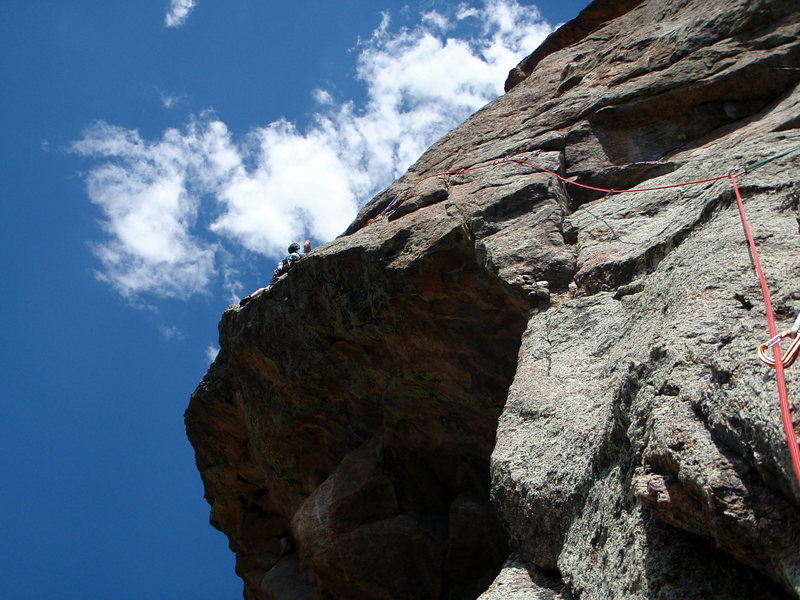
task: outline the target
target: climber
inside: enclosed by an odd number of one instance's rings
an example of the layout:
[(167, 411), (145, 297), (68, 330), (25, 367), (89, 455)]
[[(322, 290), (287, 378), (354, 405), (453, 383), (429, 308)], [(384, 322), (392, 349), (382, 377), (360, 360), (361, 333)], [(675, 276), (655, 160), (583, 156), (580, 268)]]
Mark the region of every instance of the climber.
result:
[(258, 289), (240, 301), (240, 305), (243, 306), (266, 291), (269, 291), (276, 282), (291, 269), (294, 263), (305, 257), (311, 250), (311, 244), (310, 240), (305, 240), (303, 247), (303, 251), (302, 256), (299, 252), (301, 246), (296, 242), (292, 242), (287, 249), (289, 253), (278, 263), (273, 273), (272, 279), (268, 285)]
[(293, 242), (288, 248), (289, 254), (284, 257), (277, 265), (275, 270), (274, 270), (272, 279), (269, 285), (274, 285), (281, 276), (289, 271), (296, 261), (301, 260), (301, 255), (299, 254), (300, 246), (297, 242)]

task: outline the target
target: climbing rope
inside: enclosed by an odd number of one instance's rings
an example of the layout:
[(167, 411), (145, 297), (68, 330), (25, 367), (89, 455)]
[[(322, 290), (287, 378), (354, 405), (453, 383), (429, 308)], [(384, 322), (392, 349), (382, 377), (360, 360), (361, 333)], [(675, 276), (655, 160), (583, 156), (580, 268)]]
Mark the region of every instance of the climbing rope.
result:
[[(780, 341), (781, 337), (777, 335), (777, 330), (771, 296), (769, 289), (749, 223), (736, 176), (732, 171), (729, 176), (735, 195), (743, 227), (764, 300), (766, 316), (771, 340), (773, 355), (773, 364), (776, 374), (781, 418), (786, 438), (793, 471), (799, 487), (800, 485), (800, 449), (793, 426), (784, 370), (784, 364), (780, 349)], [(763, 160), (761, 164), (766, 164)]]
[[(387, 214), (391, 209), (398, 206), (409, 196), (412, 188), (425, 180), (437, 177), (460, 175), (467, 172), (508, 163), (515, 163), (528, 166), (540, 172), (549, 174), (561, 181), (570, 185), (593, 191), (601, 192), (607, 195), (638, 192), (655, 191), (708, 183), (730, 178), (730, 173), (702, 179), (686, 181), (658, 186), (623, 189), (612, 189), (599, 187), (581, 183), (567, 178), (552, 170), (525, 159), (508, 157), (504, 157), (499, 159), (462, 168), (438, 172), (424, 176), (416, 180), (410, 188), (397, 194), (390, 203), (376, 215), (368, 220), (366, 224), (371, 224)], [(799, 150), (800, 144), (730, 172), (741, 177), (770, 162)]]
[(508, 163), (515, 163), (531, 167), (540, 172), (549, 174), (561, 181), (570, 185), (593, 191), (601, 192), (608, 195), (637, 192), (656, 191), (712, 182), (729, 178), (727, 174), (708, 178), (658, 186), (623, 189), (612, 189), (599, 187), (581, 183), (567, 178), (552, 170), (525, 159), (506, 157), (490, 162), (476, 164), (470, 167), (439, 172), (427, 175), (418, 179), (411, 188), (399, 193), (376, 215), (368, 220), (366, 224), (372, 224), (398, 206), (410, 196), (411, 189), (423, 181), (436, 177), (460, 175), (467, 172)]
[(781, 417), (791, 461), (792, 467), (798, 486), (800, 486), (800, 449), (793, 426), (782, 357), (779, 343), (781, 338), (777, 335), (777, 331), (771, 297), (755, 243), (746, 214), (736, 175), (732, 171), (729, 176), (733, 187), (741, 219), (764, 300), (773, 353), (773, 365), (775, 369)]
[[(775, 369), (781, 417), (795, 479), (800, 488), (800, 447), (793, 427), (784, 369), (792, 364), (800, 353), (800, 317), (799, 315), (792, 328), (778, 335), (770, 293), (746, 213), (737, 178), (745, 175), (760, 167), (794, 152), (800, 150), (800, 144), (761, 160), (718, 176), (658, 186), (623, 189), (610, 189), (584, 184), (565, 177), (554, 171), (525, 159), (508, 157), (485, 163), (480, 163), (470, 167), (430, 174), (418, 179), (414, 185), (433, 177), (459, 175), (466, 172), (511, 162), (531, 167), (540, 172), (550, 174), (566, 184), (610, 195), (626, 193), (655, 191), (708, 183), (728, 179), (733, 187), (743, 227), (764, 300), (766, 316), (771, 339), (758, 347), (758, 356), (765, 363)], [(368, 220), (366, 224), (371, 224), (402, 203), (409, 195), (413, 186), (409, 189), (397, 194), (387, 206), (373, 218)], [(793, 340), (785, 354), (781, 355), (780, 342), (788, 337)], [(769, 357), (767, 353), (771, 348), (773, 356)]]
[(748, 173), (772, 161), (792, 153), (800, 149), (800, 144), (783, 151), (775, 154), (762, 160), (756, 162), (751, 164), (744, 167), (744, 174)]
[(728, 174), (708, 178), (658, 186), (623, 189), (611, 189), (593, 186), (580, 183), (562, 176), (553, 171), (531, 162), (525, 159), (509, 159), (509, 162), (514, 162), (530, 166), (542, 172), (548, 173), (554, 176), (560, 180), (571, 185), (594, 191), (602, 192), (608, 195), (637, 192), (656, 191), (699, 184), (717, 181), (728, 178)]

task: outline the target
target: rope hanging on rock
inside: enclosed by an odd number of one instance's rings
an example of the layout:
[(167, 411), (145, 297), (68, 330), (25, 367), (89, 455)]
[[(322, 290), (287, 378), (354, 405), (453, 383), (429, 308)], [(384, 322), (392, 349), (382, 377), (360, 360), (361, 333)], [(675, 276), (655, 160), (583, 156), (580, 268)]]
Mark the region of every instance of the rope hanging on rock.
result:
[(471, 171), (496, 166), (507, 163), (515, 163), (529, 166), (540, 172), (550, 174), (566, 184), (593, 191), (601, 192), (608, 195), (637, 192), (654, 191), (707, 183), (730, 178), (731, 173), (740, 176), (744, 175), (770, 162), (799, 150), (800, 144), (725, 174), (702, 179), (658, 186), (623, 189), (609, 189), (581, 183), (567, 178), (552, 170), (525, 159), (507, 157), (458, 169), (443, 171), (423, 176), (415, 181), (410, 188), (395, 195), (391, 202), (376, 215), (368, 220), (365, 224), (372, 224), (398, 206), (409, 196), (412, 188), (425, 180), (441, 176), (459, 175)]
[[(758, 347), (758, 356), (765, 363), (775, 369), (778, 391), (781, 417), (795, 479), (800, 488), (800, 450), (792, 421), (784, 369), (792, 364), (800, 352), (800, 315), (791, 329), (778, 335), (771, 296), (745, 210), (736, 176), (742, 176), (770, 162), (799, 150), (800, 144), (768, 157), (725, 174), (702, 179), (658, 186), (624, 189), (610, 189), (583, 184), (565, 177), (556, 172), (524, 159), (506, 157), (490, 162), (477, 164), (470, 167), (431, 174), (418, 179), (413, 185), (434, 177), (456, 175), (475, 170), (511, 162), (529, 166), (541, 172), (548, 173), (564, 183), (608, 195), (625, 193), (655, 191), (707, 183), (725, 179), (729, 180), (733, 188), (745, 234), (764, 300), (769, 331), (771, 339)], [(401, 204), (410, 194), (410, 188), (394, 196), (393, 200), (379, 213), (373, 218), (368, 220), (366, 224), (371, 224)], [(780, 342), (790, 336), (793, 340), (785, 354), (781, 355)], [(771, 348), (773, 356), (769, 357), (767, 352)]]
[(731, 172), (729, 176), (734, 191), (744, 230), (750, 250), (753, 262), (760, 284), (765, 305), (766, 316), (771, 337), (774, 342), (772, 346), (773, 356), (773, 365), (775, 369), (781, 417), (786, 438), (792, 466), (798, 486), (800, 486), (800, 449), (793, 426), (782, 357), (779, 344), (780, 338), (777, 334), (777, 330), (771, 296), (761, 264), (757, 249), (746, 214), (735, 173)]
[(744, 167), (744, 173), (748, 173), (772, 161), (792, 153), (796, 151), (800, 150), (800, 144), (795, 146), (778, 153), (766, 158), (751, 164)]

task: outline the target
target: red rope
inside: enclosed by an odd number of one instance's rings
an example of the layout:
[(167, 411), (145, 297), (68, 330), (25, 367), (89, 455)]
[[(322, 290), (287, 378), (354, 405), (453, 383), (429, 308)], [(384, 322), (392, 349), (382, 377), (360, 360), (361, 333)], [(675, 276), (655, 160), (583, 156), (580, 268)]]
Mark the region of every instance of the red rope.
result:
[[(800, 485), (800, 453), (792, 421), (784, 369), (779, 343), (773, 346), (773, 351), (781, 417), (786, 438), (792, 466), (799, 487)], [(764, 300), (770, 336), (775, 338), (777, 331), (770, 293), (746, 213), (736, 177), (732, 172), (728, 175), (734, 190), (741, 219)]]
[(698, 180), (689, 181), (659, 186), (651, 187), (625, 189), (621, 190), (601, 188), (580, 183), (566, 178), (553, 171), (531, 162), (525, 159), (509, 159), (508, 162), (514, 162), (527, 165), (554, 176), (564, 182), (579, 187), (608, 194), (616, 194), (633, 192), (654, 191), (679, 187), (710, 182), (728, 178), (728, 175), (724, 175)]
[[(727, 179), (729, 175), (722, 175), (709, 178), (659, 186), (617, 190), (593, 186), (568, 179), (554, 171), (524, 159), (518, 159), (506, 157), (501, 159), (468, 167), (429, 174), (415, 181), (414, 185), (433, 177), (458, 175), (467, 172), (511, 162), (529, 166), (541, 172), (547, 173), (568, 184), (582, 188), (607, 194), (615, 194), (661, 190), (717, 181), (723, 179)], [(390, 210), (403, 202), (409, 194), (410, 189), (400, 193), (382, 210), (374, 217), (368, 220), (368, 225), (383, 216)]]
[[(465, 172), (510, 162), (526, 165), (553, 176), (565, 183), (586, 189), (611, 194), (636, 192), (655, 191), (712, 182), (729, 178), (734, 190), (743, 226), (764, 299), (770, 337), (774, 338), (777, 334), (777, 330), (770, 293), (747, 217), (736, 177), (733, 172), (719, 176), (659, 186), (619, 190), (603, 188), (584, 184), (568, 179), (553, 171), (524, 159), (506, 158), (465, 168), (431, 174), (419, 179), (416, 183), (435, 177), (461, 174)], [(798, 486), (800, 487), (800, 451), (793, 426), (783, 363), (779, 346), (777, 342), (773, 348), (781, 417), (792, 466)], [(405, 200), (411, 190), (406, 190), (395, 197), (374, 219), (381, 217), (393, 207), (397, 206)], [(368, 223), (374, 222), (371, 218)]]

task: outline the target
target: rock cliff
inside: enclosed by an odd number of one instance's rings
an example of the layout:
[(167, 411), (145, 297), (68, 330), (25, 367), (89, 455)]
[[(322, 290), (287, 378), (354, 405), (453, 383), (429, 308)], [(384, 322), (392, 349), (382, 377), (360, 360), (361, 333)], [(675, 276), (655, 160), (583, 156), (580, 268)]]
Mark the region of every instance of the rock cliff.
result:
[[(796, 0), (596, 0), (510, 73), (506, 93), (433, 145), (406, 174), (366, 205), (345, 235), (313, 251), (267, 294), (225, 311), (220, 326), (220, 353), (189, 402), (185, 419), (215, 526), (227, 534), (248, 599), (575, 599), (800, 598), (800, 491), (794, 481), (778, 410), (774, 371), (756, 361), (754, 348), (768, 337), (762, 300), (729, 179), (654, 191), (608, 194), (565, 184), (532, 163), (584, 184), (617, 190), (667, 185), (717, 176), (800, 145), (800, 7)], [(781, 324), (789, 326), (800, 309), (800, 192), (800, 150), (738, 176)], [(800, 366), (786, 372), (791, 398), (800, 397)]]

